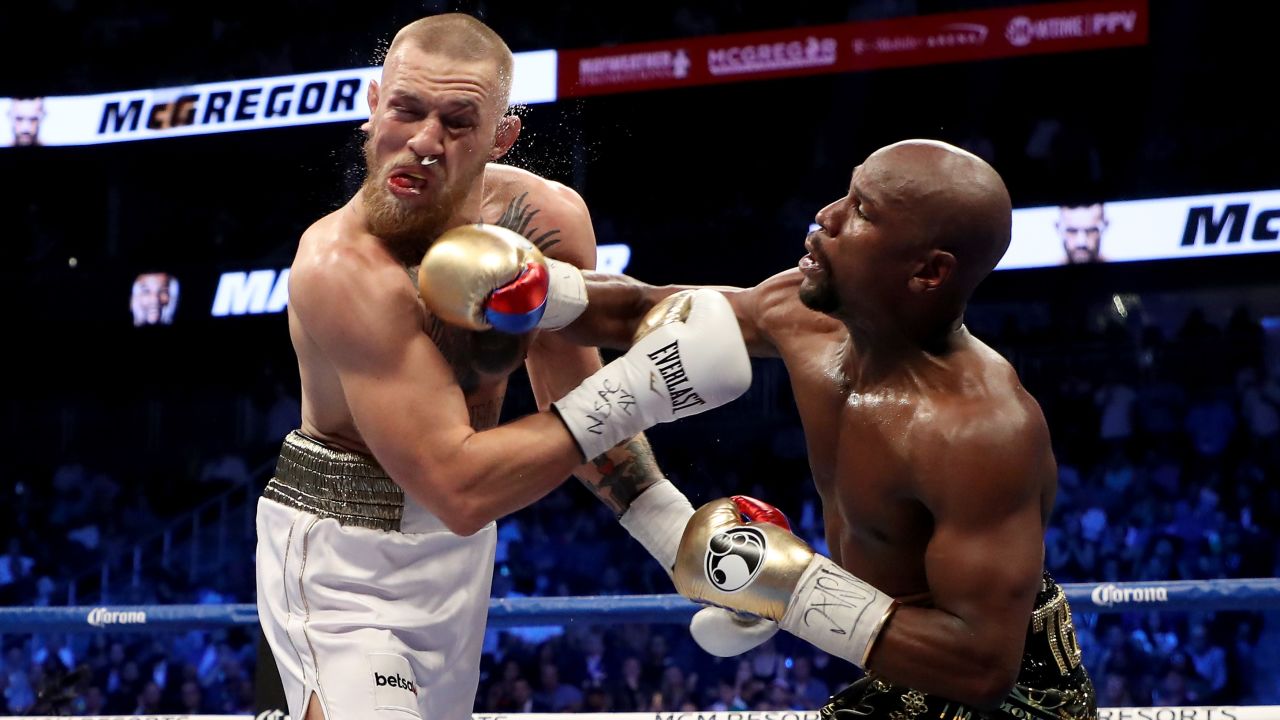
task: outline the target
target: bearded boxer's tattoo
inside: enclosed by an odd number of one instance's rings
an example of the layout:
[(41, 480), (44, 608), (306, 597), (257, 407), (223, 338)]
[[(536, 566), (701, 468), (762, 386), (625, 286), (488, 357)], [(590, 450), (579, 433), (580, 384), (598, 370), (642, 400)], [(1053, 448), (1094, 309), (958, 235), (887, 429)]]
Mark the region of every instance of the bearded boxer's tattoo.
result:
[(501, 410), (502, 398), (495, 398), (484, 402), (468, 405), (468, 410), (472, 427), (478, 431), (492, 428), (497, 426)]
[(661, 479), (662, 475), (647, 441), (641, 436), (633, 439), (623, 446), (612, 449), (605, 454), (592, 460), (592, 464), (602, 474), (598, 481), (583, 479), (583, 483), (607, 506), (619, 516), (625, 513), (639, 494)]
[(554, 228), (544, 232), (537, 226), (530, 228), (531, 222), (540, 211), (526, 202), (528, 193), (524, 192), (511, 200), (503, 214), (495, 224), (519, 233), (528, 239), (543, 252), (560, 242), (560, 238), (555, 237), (560, 234), (560, 229)]

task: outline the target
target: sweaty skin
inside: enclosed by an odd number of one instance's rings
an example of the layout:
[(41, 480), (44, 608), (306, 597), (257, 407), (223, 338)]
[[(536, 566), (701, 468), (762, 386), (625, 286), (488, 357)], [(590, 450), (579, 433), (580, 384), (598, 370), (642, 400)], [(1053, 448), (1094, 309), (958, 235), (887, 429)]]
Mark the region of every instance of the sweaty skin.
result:
[[(415, 286), (418, 264), (433, 240), (448, 229), (475, 222), (498, 223), (525, 235), (548, 256), (587, 269), (595, 264), (595, 237), (585, 203), (573, 190), (518, 169), (492, 164), (510, 150), (520, 131), (520, 118), (506, 114), (511, 67), (510, 51), (492, 32), (469, 17), (445, 13), (403, 27), (388, 49), (380, 82), (369, 83), (365, 149), (367, 177), (360, 191), (344, 206), (314, 223), (303, 235), (290, 274), (288, 321), (302, 384), (302, 432), (335, 448), (371, 455), (403, 491), (459, 535), (473, 535), (494, 520), (539, 500), (573, 473), (620, 516), (637, 495), (662, 478), (642, 434), (584, 464), (578, 444), (549, 405), (601, 367), (599, 353), (547, 332), (515, 337), (492, 332), (475, 333), (446, 325), (428, 313)], [(524, 360), (541, 412), (497, 425), (509, 375)], [(304, 716), (316, 720), (324, 715), (314, 694)]]
[[(991, 706), (1007, 695), (1018, 673), (1029, 615), (1041, 583), (1044, 533), (1056, 490), (1056, 470), (1044, 417), (1007, 362), (966, 330), (961, 322), (965, 300), (1007, 247), (1010, 208), (1003, 184), (986, 163), (941, 143), (907, 142), (875, 152), (854, 171), (849, 193), (821, 210), (802, 265), (748, 289), (718, 288), (731, 300), (752, 355), (781, 358), (787, 367), (807, 441), (809, 461), (823, 507), (826, 535), (833, 561), (902, 602), (872, 648), (868, 669), (892, 683), (978, 706)], [(651, 287), (626, 277), (588, 274), (589, 311), (567, 330), (577, 341), (624, 348), (639, 317), (659, 299), (684, 287)]]

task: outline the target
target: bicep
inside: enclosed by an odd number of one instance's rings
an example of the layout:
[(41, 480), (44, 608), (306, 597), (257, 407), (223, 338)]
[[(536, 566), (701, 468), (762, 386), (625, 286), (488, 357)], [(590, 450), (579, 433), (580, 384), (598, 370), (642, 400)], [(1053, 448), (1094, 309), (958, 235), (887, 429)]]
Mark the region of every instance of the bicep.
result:
[[(951, 453), (934, 465), (934, 489), (924, 495), (934, 519), (934, 530), (925, 552), (925, 568), (934, 605), (960, 618), (971, 629), (984, 636), (1006, 636), (1008, 642), (1019, 642), (1039, 587), (1043, 563), (1043, 527), (1037, 469), (1033, 464), (1007, 459), (1020, 453), (1008, 448), (1004, 454), (982, 444)], [(990, 458), (1004, 458), (993, 464)]]
[(416, 483), (436, 475), (430, 469), (444, 460), (472, 433), (464, 397), (447, 362), (422, 328), (422, 314), (412, 293), (380, 289), (374, 277), (354, 289), (339, 277), (324, 283), (303, 282), (290, 299), (307, 335), (313, 339), (338, 375), (346, 404), (362, 440), (392, 478), (402, 483)]
[[(361, 362), (338, 365), (338, 372), (348, 406), (362, 439), (390, 476), (403, 483), (429, 481), (438, 474), (431, 469), (443, 465), (473, 432), (464, 395), (454, 379), (452, 370), (427, 336), (420, 332), (393, 347), (367, 346), (370, 358)], [(359, 338), (351, 338), (354, 346), (361, 345)]]

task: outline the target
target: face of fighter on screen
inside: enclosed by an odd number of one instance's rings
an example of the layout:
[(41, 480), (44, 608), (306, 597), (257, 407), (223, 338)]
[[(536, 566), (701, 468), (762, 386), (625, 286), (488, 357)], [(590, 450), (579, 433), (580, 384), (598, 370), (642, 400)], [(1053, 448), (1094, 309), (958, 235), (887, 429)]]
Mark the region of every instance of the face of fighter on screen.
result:
[(160, 323), (164, 311), (172, 300), (170, 290), (170, 276), (164, 273), (149, 273), (138, 276), (135, 282), (133, 301), (135, 313), (135, 324), (142, 324), (147, 325)]
[(43, 100), (35, 97), (35, 99), (16, 99), (11, 102), (9, 114), (11, 119), (15, 146), (25, 146), (36, 145), (39, 141), (38, 137), (41, 121), (44, 117)]
[(1102, 203), (1078, 206), (1064, 206), (1060, 208), (1057, 228), (1062, 240), (1067, 262), (1073, 264), (1101, 261), (1100, 245), (1102, 236), (1108, 224)]
[(509, 81), (500, 63), (489, 59), (467, 60), (444, 53), (428, 52), (410, 41), (393, 46), (386, 59), (381, 83), (371, 82), (368, 97), (371, 116), (364, 128), (369, 135), (365, 145), (367, 177), (361, 192), (373, 233), (391, 241), (413, 238), (420, 242), (440, 234), (467, 195), (478, 191), (485, 164), (504, 155), (519, 135), (520, 119), (505, 115)]

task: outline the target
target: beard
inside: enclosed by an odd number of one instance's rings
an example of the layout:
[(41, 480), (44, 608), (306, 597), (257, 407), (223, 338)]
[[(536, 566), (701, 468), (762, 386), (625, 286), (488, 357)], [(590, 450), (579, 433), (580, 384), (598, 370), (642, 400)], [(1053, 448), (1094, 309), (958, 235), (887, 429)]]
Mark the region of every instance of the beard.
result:
[(394, 256), (407, 266), (417, 265), (431, 245), (447, 227), (460, 203), (484, 168), (483, 163), (473, 170), (468, 169), (452, 183), (433, 180), (436, 185), (429, 190), (435, 195), (423, 204), (412, 206), (399, 200), (386, 187), (386, 177), (393, 169), (414, 163), (418, 157), (397, 157), (388, 161), (379, 169), (375, 169), (372, 142), (367, 140), (364, 147), (366, 175), (359, 192), (365, 212), (369, 231), (383, 241)]
[(807, 277), (802, 280), (798, 292), (799, 299), (803, 305), (812, 310), (826, 314), (833, 314), (840, 308), (839, 298), (835, 290), (835, 284), (832, 280), (829, 268), (825, 268), (820, 278)]

